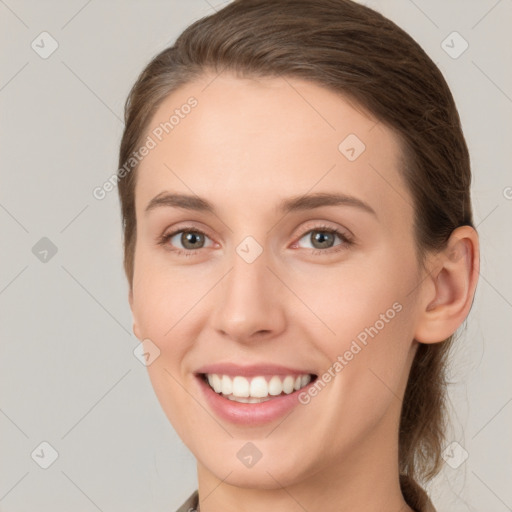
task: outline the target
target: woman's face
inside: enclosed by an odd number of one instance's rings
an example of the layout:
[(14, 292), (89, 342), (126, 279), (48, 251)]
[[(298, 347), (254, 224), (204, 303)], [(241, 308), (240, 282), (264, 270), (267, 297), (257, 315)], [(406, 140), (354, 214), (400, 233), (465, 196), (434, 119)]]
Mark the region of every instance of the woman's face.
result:
[[(137, 236), (131, 304), (136, 335), (151, 353), (148, 371), (158, 399), (176, 431), (198, 460), (200, 470), (234, 485), (275, 488), (316, 476), (325, 478), (336, 467), (336, 478), (360, 464), (375, 463), (378, 453), (394, 463), (401, 400), (417, 343), (413, 341), (419, 316), (420, 276), (414, 251), (412, 200), (399, 173), (399, 145), (390, 130), (358, 111), (338, 95), (312, 83), (291, 78), (256, 80), (210, 75), (169, 95), (152, 119), (146, 140), (149, 150), (137, 170), (136, 201)], [(211, 389), (197, 373), (217, 374), (225, 392), (234, 386), (237, 395), (279, 393), (263, 403), (241, 403), (225, 398)], [(299, 377), (310, 374), (316, 375), (315, 383)], [(286, 394), (295, 384), (307, 386)], [(170, 198), (171, 194), (187, 195), (188, 199)]]

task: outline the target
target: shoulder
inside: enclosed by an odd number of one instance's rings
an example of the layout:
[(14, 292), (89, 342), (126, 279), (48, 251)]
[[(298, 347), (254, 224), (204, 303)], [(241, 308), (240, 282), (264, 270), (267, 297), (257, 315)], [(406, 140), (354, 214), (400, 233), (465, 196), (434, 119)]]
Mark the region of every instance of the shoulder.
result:
[(176, 512), (195, 512), (197, 511), (198, 503), (198, 490), (195, 490), (183, 504), (178, 508)]

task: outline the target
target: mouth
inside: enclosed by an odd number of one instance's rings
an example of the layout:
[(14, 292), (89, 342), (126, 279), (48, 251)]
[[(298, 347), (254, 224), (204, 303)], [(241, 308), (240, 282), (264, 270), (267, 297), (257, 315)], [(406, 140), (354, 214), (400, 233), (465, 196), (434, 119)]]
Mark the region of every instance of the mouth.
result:
[(240, 375), (230, 375), (215, 373), (200, 373), (196, 375), (204, 382), (216, 393), (226, 399), (240, 403), (256, 404), (268, 401), (298, 392), (317, 379), (317, 374), (279, 375), (260, 375), (252, 377), (248, 377)]

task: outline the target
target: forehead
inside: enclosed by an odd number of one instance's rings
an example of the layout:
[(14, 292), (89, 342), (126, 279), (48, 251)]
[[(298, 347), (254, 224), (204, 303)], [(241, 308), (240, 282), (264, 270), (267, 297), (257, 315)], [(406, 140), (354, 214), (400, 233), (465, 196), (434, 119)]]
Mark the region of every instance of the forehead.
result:
[(401, 216), (412, 207), (399, 171), (400, 153), (399, 141), (394, 133), (344, 97), (315, 83), (288, 77), (249, 79), (223, 74), (208, 75), (175, 91), (165, 99), (151, 120), (145, 136), (151, 138), (154, 146), (139, 165), (136, 194), (137, 210), (141, 209), (152, 198), (163, 191), (178, 191), (205, 197), (220, 205), (259, 208), (272, 206), (284, 197), (318, 191), (336, 191), (357, 196), (389, 216)]

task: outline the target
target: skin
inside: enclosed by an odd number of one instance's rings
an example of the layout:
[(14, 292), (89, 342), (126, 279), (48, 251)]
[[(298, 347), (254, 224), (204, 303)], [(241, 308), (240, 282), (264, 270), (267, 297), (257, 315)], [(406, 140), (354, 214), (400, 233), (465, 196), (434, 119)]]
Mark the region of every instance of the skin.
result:
[[(201, 512), (255, 511), (411, 511), (401, 495), (398, 477), (398, 425), (401, 403), (417, 343), (438, 343), (454, 333), (470, 312), (479, 270), (478, 236), (470, 226), (455, 229), (445, 252), (430, 255), (424, 271), (416, 261), (412, 227), (412, 199), (398, 171), (399, 143), (393, 132), (338, 95), (318, 85), (297, 79), (242, 79), (226, 74), (207, 76), (172, 93), (157, 110), (147, 133), (194, 95), (199, 104), (141, 161), (136, 188), (137, 235), (134, 277), (129, 297), (137, 339), (151, 339), (161, 354), (147, 369), (162, 408), (180, 437), (196, 457)], [(215, 416), (204, 400), (193, 373), (201, 366), (213, 362), (259, 363), (267, 361), (323, 374), (343, 354), (362, 330), (372, 325), (397, 301), (403, 308), (307, 405), (299, 405), (286, 418), (261, 426), (237, 426)], [(375, 216), (352, 206), (328, 206), (282, 215), (276, 208), (284, 198), (317, 192), (337, 192), (353, 195), (373, 207)], [(163, 191), (193, 194), (211, 201), (217, 215), (166, 206), (143, 212), (151, 199)], [(170, 249), (186, 249), (178, 233), (166, 246), (156, 243), (165, 232), (191, 226), (206, 233), (203, 246), (195, 240), (196, 253), (181, 257)], [(312, 236), (322, 224), (351, 234), (355, 243), (347, 247), (337, 236), (322, 247)], [(364, 142), (366, 149), (355, 161), (349, 161), (337, 147), (351, 132)], [(238, 255), (235, 248), (248, 236), (255, 238), (264, 251), (250, 264)], [(241, 464), (236, 453), (249, 440), (257, 446), (263, 457), (250, 469)]]

